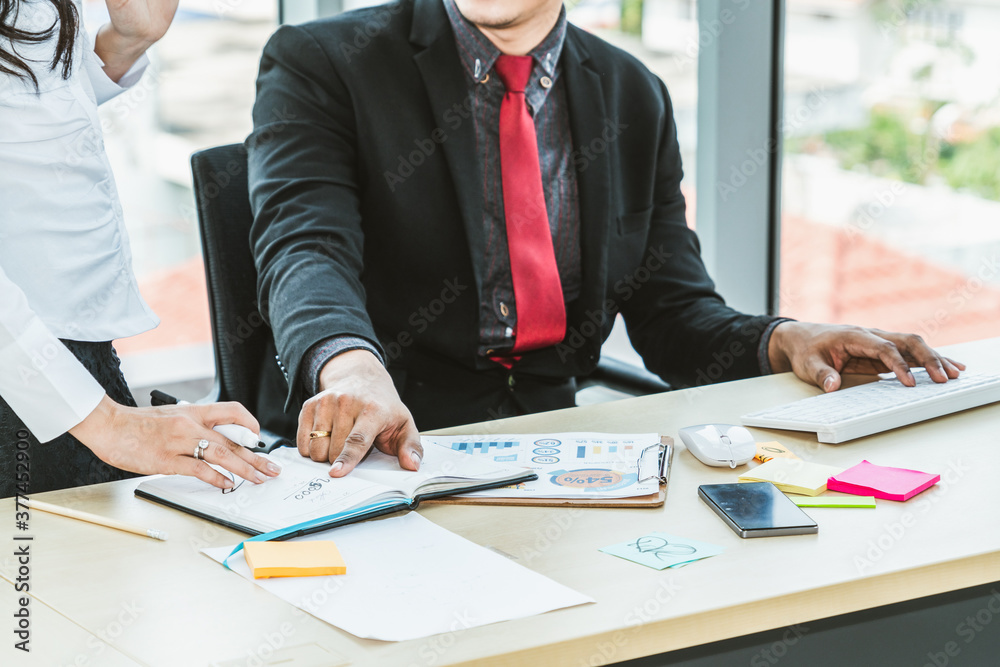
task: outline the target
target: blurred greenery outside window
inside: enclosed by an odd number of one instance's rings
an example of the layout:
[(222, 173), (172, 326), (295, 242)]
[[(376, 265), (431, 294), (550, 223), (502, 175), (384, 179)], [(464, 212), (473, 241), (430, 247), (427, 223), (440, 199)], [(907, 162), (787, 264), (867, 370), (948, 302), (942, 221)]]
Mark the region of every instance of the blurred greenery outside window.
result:
[(1000, 335), (1000, 42), (1000, 1), (990, 0), (787, 0), (784, 64), (784, 159), (782, 169), (781, 312), (790, 316), (915, 332), (940, 345)]

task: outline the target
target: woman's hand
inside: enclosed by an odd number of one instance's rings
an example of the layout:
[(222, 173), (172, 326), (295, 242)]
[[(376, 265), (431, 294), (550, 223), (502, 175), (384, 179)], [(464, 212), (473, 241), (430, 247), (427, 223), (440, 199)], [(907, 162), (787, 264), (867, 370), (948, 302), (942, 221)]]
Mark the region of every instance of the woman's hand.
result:
[[(232, 442), (211, 428), (221, 424), (238, 424), (258, 433), (259, 425), (250, 413), (239, 403), (225, 403), (135, 408), (120, 405), (105, 396), (95, 410), (82, 422), (69, 431), (103, 461), (120, 469), (142, 474), (180, 474), (193, 476), (222, 489), (233, 488), (233, 481), (211, 468), (207, 463), (215, 464), (251, 482), (260, 483), (280, 474), (280, 468), (266, 459)], [(193, 456), (202, 438), (211, 444), (203, 452), (203, 461)]]
[(106, 0), (110, 21), (98, 31), (94, 50), (104, 63), (104, 71), (112, 80), (117, 82), (149, 47), (163, 37), (170, 25), (177, 10), (178, 0)]

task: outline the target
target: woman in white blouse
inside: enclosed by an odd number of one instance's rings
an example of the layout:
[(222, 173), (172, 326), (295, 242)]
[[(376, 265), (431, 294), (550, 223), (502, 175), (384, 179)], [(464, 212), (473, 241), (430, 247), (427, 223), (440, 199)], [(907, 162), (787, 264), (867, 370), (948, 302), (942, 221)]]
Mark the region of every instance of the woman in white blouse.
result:
[(115, 184), (104, 149), (96, 106), (138, 82), (147, 64), (145, 51), (167, 31), (179, 0), (106, 0), (111, 21), (91, 41), (84, 33), (76, 0), (0, 0), (0, 467), (0, 497), (120, 479), (132, 473), (190, 474), (223, 489), (234, 483), (207, 465), (212, 462), (250, 481), (261, 482), (278, 474), (279, 468), (211, 430), (214, 425), (235, 423), (259, 431), (256, 420), (238, 403), (137, 409), (122, 376), (111, 341), (151, 329), (159, 323), (138, 292)]

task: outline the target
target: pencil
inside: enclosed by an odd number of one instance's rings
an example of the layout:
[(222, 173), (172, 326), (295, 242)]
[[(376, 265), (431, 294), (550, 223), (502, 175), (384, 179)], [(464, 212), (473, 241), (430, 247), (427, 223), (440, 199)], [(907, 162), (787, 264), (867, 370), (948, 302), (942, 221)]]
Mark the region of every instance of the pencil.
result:
[(81, 511), (63, 507), (40, 501), (28, 499), (27, 504), (30, 508), (92, 523), (164, 541), (168, 538), (168, 532), (152, 529), (146, 529), (112, 519)]

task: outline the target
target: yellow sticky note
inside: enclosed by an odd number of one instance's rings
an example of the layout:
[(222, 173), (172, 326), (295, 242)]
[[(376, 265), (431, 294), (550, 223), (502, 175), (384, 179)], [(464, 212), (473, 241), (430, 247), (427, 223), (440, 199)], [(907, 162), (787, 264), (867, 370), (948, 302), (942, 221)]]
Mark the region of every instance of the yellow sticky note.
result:
[(275, 541), (257, 542), (249, 541), (244, 543), (245, 560), (256, 578), (314, 576), (346, 574), (346, 565), (335, 543), (331, 541)]
[(764, 463), (773, 458), (785, 458), (798, 459), (799, 457), (782, 445), (776, 441), (770, 441), (766, 442), (756, 442), (756, 454), (753, 460)]
[(775, 458), (746, 472), (738, 478), (738, 482), (771, 482), (780, 490), (787, 493), (792, 493), (810, 496), (815, 496), (826, 491), (829, 477), (841, 473), (844, 469), (837, 467), (829, 466), (803, 461), (799, 459)]

